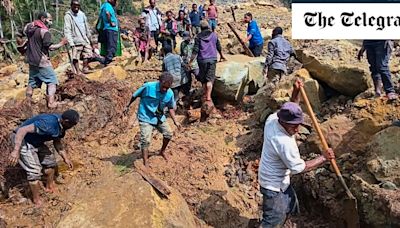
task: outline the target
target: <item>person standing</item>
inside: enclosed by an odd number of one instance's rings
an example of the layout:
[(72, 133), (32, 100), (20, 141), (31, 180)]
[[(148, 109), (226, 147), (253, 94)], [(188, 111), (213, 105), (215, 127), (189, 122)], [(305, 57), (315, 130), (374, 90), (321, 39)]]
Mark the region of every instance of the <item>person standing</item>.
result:
[(361, 49), (358, 54), (358, 58), (360, 61), (365, 51), (367, 52), (367, 59), (370, 66), (370, 69), (375, 89), (375, 96), (380, 97), (382, 92), (381, 90), (383, 84), (383, 87), (389, 100), (395, 100), (399, 97), (395, 92), (393, 84), (389, 67), (390, 56), (393, 49), (393, 41), (389, 40), (364, 40), (363, 45)]
[(135, 43), (137, 49), (142, 58), (142, 62), (146, 61), (150, 59), (152, 54), (150, 50), (149, 40), (151, 35), (149, 30), (144, 19), (138, 19), (139, 27), (136, 28), (134, 33)]
[(263, 74), (265, 78), (275, 84), (276, 82), (280, 81), (281, 77), (287, 72), (287, 64), (291, 56), (295, 56), (294, 50), (290, 43), (283, 36), (283, 29), (280, 27), (276, 27), (272, 32), (272, 38), (268, 44), (268, 53), (266, 58), (265, 65), (263, 70)]
[(242, 41), (245, 43), (249, 42), (249, 48), (255, 57), (259, 57), (262, 53), (264, 41), (256, 21), (253, 18), (252, 14), (248, 12), (248, 13), (245, 14), (244, 18), (244, 22), (248, 24), (247, 33), (247, 37)]
[(57, 76), (53, 69), (49, 55), (49, 51), (56, 50), (68, 43), (67, 39), (63, 38), (58, 44), (52, 44), (51, 39), (51, 33), (49, 32), (49, 28), (52, 24), (52, 17), (48, 12), (43, 12), (38, 15), (38, 19), (33, 22), (26, 25), (23, 33), (27, 35), (28, 39), (26, 50), (26, 59), (29, 66), (29, 76), (28, 85), (26, 91), (26, 97), (28, 101), (32, 101), (33, 90), (36, 88), (41, 88), (43, 82), (47, 85), (46, 95), (47, 93), (47, 106), (50, 108), (55, 108), (58, 104), (55, 99), (56, 87), (58, 83)]
[(73, 165), (61, 142), (62, 138), (64, 138), (66, 131), (76, 125), (79, 121), (79, 113), (74, 110), (68, 110), (60, 115), (58, 114), (40, 114), (29, 119), (24, 122), (12, 133), (11, 137), (14, 149), (9, 156), (9, 161), (10, 165), (15, 166), (18, 162), (26, 173), (32, 195), (33, 201), (39, 208), (42, 204), (40, 197), (40, 182), (43, 168), (47, 177), (46, 190), (49, 192), (55, 192), (56, 188), (54, 180), (55, 170), (57, 166), (55, 155), (44, 143), (48, 141), (53, 141), (54, 148), (71, 170), (73, 169)]
[(155, 44), (155, 51), (159, 50), (158, 49), (158, 45), (160, 32), (162, 23), (161, 12), (156, 6), (156, 1), (154, 0), (149, 0), (149, 6), (144, 9), (141, 15), (142, 17), (146, 18), (146, 24), (149, 28), (151, 35), (151, 37)]
[(89, 25), (85, 13), (80, 10), (80, 4), (79, 0), (72, 0), (71, 5), (71, 10), (67, 11), (64, 18), (64, 33), (67, 39), (69, 44), (72, 48), (72, 57), (73, 65), (77, 74), (81, 73), (79, 66), (79, 60), (83, 58), (83, 66), (82, 73), (86, 74), (90, 73), (89, 66), (89, 61), (93, 56), (93, 52), (91, 44), (91, 34)]
[(217, 54), (219, 51), (221, 61), (226, 60), (222, 52), (221, 45), (216, 33), (210, 30), (209, 25), (204, 19), (201, 23), (201, 32), (196, 36), (192, 55), (188, 65), (191, 66), (196, 58), (199, 66), (199, 73), (198, 80), (202, 83), (203, 87), (203, 99), (206, 104), (210, 106), (213, 106), (211, 95), (212, 94), (213, 84), (215, 79), (217, 59)]
[(193, 37), (195, 37), (201, 31), (200, 29), (201, 13), (198, 11), (196, 3), (192, 5), (192, 10), (189, 14), (189, 16), (191, 23), (191, 32)]
[(164, 57), (163, 62), (162, 68), (163, 72), (167, 72), (171, 74), (173, 78), (173, 82), (171, 86), (171, 88), (174, 94), (174, 101), (177, 103), (179, 99), (179, 92), (182, 91), (186, 96), (189, 95), (187, 89), (188, 77), (187, 79), (186, 74), (183, 67), (183, 63), (181, 58), (179, 55), (172, 53), (172, 46), (167, 44), (163, 48)]
[(172, 11), (167, 11), (166, 14), (167, 18), (164, 23), (163, 27), (161, 31), (162, 35), (162, 39), (163, 47), (168, 44), (169, 45), (171, 45), (175, 50), (176, 44), (176, 36), (178, 32), (177, 23), (175, 19), (174, 18)]
[(216, 5), (215, 4), (215, 0), (210, 0), (210, 4), (207, 9), (207, 12), (206, 17), (210, 26), (213, 32), (216, 28), (217, 26), (218, 14), (218, 9)]
[(118, 50), (118, 48), (120, 52), (119, 33), (119, 23), (117, 17), (116, 12), (114, 8), (116, 5), (116, 0), (108, 0), (104, 3), (103, 3), (100, 9), (100, 19), (102, 20), (104, 35), (104, 40), (102, 43), (102, 49), (101, 53), (105, 56), (104, 65), (107, 65), (112, 62), (113, 58), (115, 57)]
[(191, 31), (191, 24), (190, 19), (186, 16), (185, 11), (181, 10), (180, 10), (176, 19), (178, 33), (182, 38), (183, 33), (186, 31)]
[(148, 157), (149, 147), (151, 142), (153, 129), (156, 128), (159, 132), (163, 134), (163, 143), (159, 154), (164, 157), (168, 161), (168, 157), (166, 153), (166, 149), (173, 135), (172, 131), (166, 120), (164, 110), (168, 108), (171, 117), (176, 127), (180, 130), (180, 125), (177, 121), (175, 115), (175, 108), (176, 106), (173, 93), (170, 88), (173, 82), (173, 76), (167, 72), (162, 73), (158, 82), (147, 82), (134, 93), (130, 101), (124, 110), (124, 114), (127, 115), (131, 104), (140, 96), (140, 102), (137, 114), (140, 130), (140, 142), (144, 165), (148, 168)]
[(265, 124), (264, 131), (264, 139), (260, 164), (258, 172), (258, 177), (260, 186), (260, 190), (263, 196), (261, 228), (283, 227), (288, 215), (298, 213), (298, 202), (295, 191), (290, 182), (290, 176), (293, 175), (310, 171), (322, 165), (335, 157), (332, 148), (313, 160), (307, 161), (301, 159), (295, 136), (298, 133), (300, 124), (302, 124), (304, 119), (302, 110), (298, 104), (299, 100), (299, 89), (304, 84), (298, 80), (294, 86), (291, 102), (284, 103), (279, 111), (269, 116)]
[(190, 66), (188, 65), (193, 52), (194, 44), (194, 39), (191, 39), (189, 32), (185, 32), (184, 34), (183, 32), (183, 42), (181, 43), (180, 50), (180, 54), (182, 58), (183, 62), (185, 66), (184, 68), (186, 73), (186, 76), (188, 80), (187, 86), (183, 88), (183, 92), (186, 96), (188, 99), (190, 96), (190, 92), (192, 84), (192, 75), (193, 75), (197, 78), (199, 74), (199, 67), (197, 61), (197, 59), (194, 59)]

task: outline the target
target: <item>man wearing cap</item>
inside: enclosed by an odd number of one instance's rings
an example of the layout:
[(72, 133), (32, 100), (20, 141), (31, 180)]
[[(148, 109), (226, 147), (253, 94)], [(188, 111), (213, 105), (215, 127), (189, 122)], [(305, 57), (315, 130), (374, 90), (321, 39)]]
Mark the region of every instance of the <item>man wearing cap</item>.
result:
[(330, 149), (323, 155), (309, 161), (305, 161), (301, 159), (295, 138), (295, 134), (299, 132), (299, 127), (303, 122), (303, 112), (298, 104), (299, 100), (299, 88), (304, 85), (298, 80), (294, 86), (291, 102), (285, 103), (278, 112), (269, 116), (265, 124), (264, 133), (264, 140), (258, 176), (259, 176), (260, 190), (263, 195), (263, 214), (260, 227), (265, 228), (282, 227), (284, 224), (288, 215), (298, 212), (298, 203), (295, 191), (290, 183), (290, 175), (306, 172), (316, 168), (322, 165), (334, 157), (334, 152)]
[(48, 141), (53, 141), (54, 148), (63, 159), (70, 169), (73, 169), (73, 164), (70, 160), (68, 155), (65, 151), (63, 146), (61, 140), (65, 135), (66, 130), (70, 129), (78, 123), (79, 119), (79, 114), (74, 110), (68, 110), (61, 114), (40, 114), (29, 119), (22, 123), (20, 127), (15, 130), (11, 137), (14, 148), (9, 157), (10, 165), (15, 166), (18, 162), (26, 172), (29, 184), (32, 194), (33, 201), (37, 206), (41, 206), (42, 202), (40, 198), (40, 188), (39, 181), (41, 180), (42, 170), (44, 167), (44, 172), (47, 176), (46, 190), (50, 192), (54, 192), (56, 191), (54, 179), (55, 171), (57, 164), (55, 156), (44, 143)]
[(199, 66), (199, 73), (198, 80), (202, 83), (204, 92), (203, 99), (207, 105), (213, 106), (213, 103), (211, 97), (216, 70), (217, 58), (217, 53), (221, 54), (220, 55), (220, 61), (226, 60), (222, 53), (221, 45), (216, 33), (210, 30), (209, 25), (207, 21), (204, 20), (200, 23), (202, 31), (196, 36), (192, 55), (188, 65), (191, 66), (193, 62), (196, 58)]

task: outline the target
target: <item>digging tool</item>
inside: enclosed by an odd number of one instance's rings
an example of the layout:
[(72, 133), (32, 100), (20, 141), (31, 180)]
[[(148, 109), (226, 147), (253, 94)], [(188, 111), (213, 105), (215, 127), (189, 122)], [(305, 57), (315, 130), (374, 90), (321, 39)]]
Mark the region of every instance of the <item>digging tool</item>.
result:
[[(334, 170), (336, 175), (345, 191), (348, 198), (344, 200), (344, 211), (346, 224), (348, 228), (360, 228), (357, 206), (357, 201), (349, 189), (338, 167), (335, 159), (331, 159), (330, 162)], [(307, 96), (305, 91), (303, 87), (300, 87), (300, 91), (308, 112), (315, 128), (323, 145), (323, 148), (326, 152), (329, 148), (329, 147), (319, 125)]]
[(236, 30), (234, 29), (232, 25), (229, 22), (227, 23), (229, 27), (232, 31), (241, 44), (245, 51), (247, 55), (251, 56), (249, 57), (254, 57), (253, 53), (251, 51), (243, 41), (240, 37)]
[(232, 16), (234, 20), (235, 23), (236, 21), (236, 20), (234, 8), (233, 6), (230, 7), (232, 15)]

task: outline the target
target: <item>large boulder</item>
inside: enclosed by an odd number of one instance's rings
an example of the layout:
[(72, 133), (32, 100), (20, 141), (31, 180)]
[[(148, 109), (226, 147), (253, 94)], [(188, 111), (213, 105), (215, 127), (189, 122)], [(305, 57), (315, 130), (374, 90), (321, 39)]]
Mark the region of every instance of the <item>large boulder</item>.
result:
[(97, 81), (101, 82), (105, 82), (111, 80), (109, 79), (125, 80), (128, 75), (126, 71), (120, 66), (118, 66), (112, 65), (114, 66), (109, 66), (102, 69), (94, 72), (87, 75), (86, 76), (88, 79)]
[(78, 227), (146, 227), (150, 228), (167, 227), (171, 227), (192, 228), (196, 227), (195, 219), (188, 207), (185, 201), (179, 193), (173, 190), (168, 199), (161, 198), (158, 194), (140, 175), (135, 173), (113, 178), (109, 181), (105, 181), (95, 188), (90, 189), (85, 193), (85, 197), (73, 205), (72, 209), (57, 225), (57, 227), (69, 228)]
[(341, 94), (353, 97), (366, 90), (371, 86), (371, 81), (366, 62), (359, 63), (355, 59), (357, 48), (355, 45), (347, 41), (327, 42), (323, 41), (319, 41), (316, 43), (306, 44), (310, 46), (302, 47), (296, 50), (297, 58), (303, 63), (303, 67), (307, 69), (311, 74), (315, 78), (326, 83), (327, 85), (336, 90)]
[(367, 159), (368, 170), (373, 174), (378, 181), (383, 182), (391, 182), (400, 187), (400, 150), (399, 152), (400, 144), (400, 127), (394, 126), (385, 129), (376, 134), (369, 145), (369, 155)]
[[(322, 87), (318, 82), (318, 81), (312, 78), (307, 70), (303, 68), (295, 72), (294, 73), (295, 77), (301, 78), (303, 80), (304, 84), (304, 88), (306, 92), (311, 105), (314, 111), (314, 112), (319, 113), (322, 106), (322, 102), (326, 101), (326, 97), (324, 91)], [(302, 110), (306, 110), (304, 106)]]
[(235, 101), (241, 102), (243, 96), (249, 93), (254, 95), (263, 84), (264, 80), (262, 73), (263, 65), (265, 59), (261, 57), (259, 58), (254, 58), (244, 55), (226, 55), (227, 60), (226, 62), (218, 63), (216, 71), (216, 78), (213, 90), (214, 94), (226, 100)]
[[(338, 115), (322, 123), (320, 126), (329, 146), (334, 150), (336, 155), (339, 156), (346, 153), (358, 155), (365, 153), (366, 146), (370, 141), (374, 135), (382, 129), (382, 125), (377, 124), (376, 121), (369, 119), (362, 119), (357, 121), (353, 121), (344, 115)], [(317, 133), (313, 131), (307, 140), (304, 151), (317, 153), (321, 153), (323, 149), (321, 142)]]

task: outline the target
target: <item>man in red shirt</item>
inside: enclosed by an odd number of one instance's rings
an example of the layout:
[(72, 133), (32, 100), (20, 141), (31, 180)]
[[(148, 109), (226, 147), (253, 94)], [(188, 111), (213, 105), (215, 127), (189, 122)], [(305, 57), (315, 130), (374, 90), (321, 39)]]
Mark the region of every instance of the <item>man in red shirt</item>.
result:
[(209, 24), (213, 32), (215, 29), (217, 25), (218, 14), (218, 10), (215, 4), (215, 0), (210, 0), (210, 5), (208, 6), (207, 13), (206, 17), (207, 17)]

